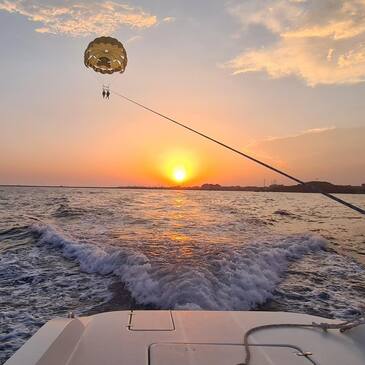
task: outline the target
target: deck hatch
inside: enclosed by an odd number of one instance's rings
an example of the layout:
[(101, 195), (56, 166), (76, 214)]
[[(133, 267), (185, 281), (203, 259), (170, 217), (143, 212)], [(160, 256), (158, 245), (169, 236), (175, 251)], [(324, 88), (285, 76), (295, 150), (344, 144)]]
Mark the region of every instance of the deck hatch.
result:
[[(158, 343), (150, 346), (149, 353), (149, 365), (160, 365), (164, 364), (185, 365), (203, 365), (207, 364), (212, 365), (236, 365), (244, 362), (245, 350), (242, 345), (226, 344), (193, 344), (171, 343)], [(304, 356), (297, 356), (298, 351), (293, 348), (284, 346), (254, 346), (250, 346), (251, 352), (251, 360), (250, 365), (308, 365), (313, 364), (309, 359)]]
[(155, 311), (152, 316), (150, 311), (131, 311), (129, 319), (128, 329), (131, 331), (174, 331), (175, 329), (174, 322), (172, 316), (171, 311)]

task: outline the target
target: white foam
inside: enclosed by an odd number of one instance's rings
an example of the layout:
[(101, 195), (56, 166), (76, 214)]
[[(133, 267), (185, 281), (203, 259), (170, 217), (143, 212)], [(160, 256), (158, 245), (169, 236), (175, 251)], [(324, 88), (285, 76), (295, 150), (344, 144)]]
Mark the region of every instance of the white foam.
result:
[(124, 282), (134, 298), (141, 304), (151, 304), (161, 308), (189, 309), (236, 310), (249, 309), (263, 303), (271, 297), (274, 290), (292, 261), (300, 259), (305, 255), (323, 249), (327, 243), (320, 237), (310, 234), (272, 238), (268, 241), (258, 241), (241, 247), (229, 246), (224, 246), (220, 254), (210, 258), (206, 265), (195, 267), (188, 265), (183, 265), (167, 267), (153, 263), (142, 253), (129, 248), (121, 248), (101, 247), (86, 243), (79, 243), (65, 237), (50, 226), (34, 225), (32, 229), (40, 234), (40, 242), (61, 250), (64, 256), (77, 261), (80, 265), (81, 270), (90, 273), (98, 273), (104, 275), (112, 273), (117, 276)]
[[(80, 273), (77, 265), (59, 257), (57, 250), (51, 250), (45, 245), (33, 245), (34, 240), (28, 241), (32, 238), (28, 226), (14, 228), (2, 233), (0, 239), (7, 235), (13, 239), (0, 254), (0, 337), (0, 364), (4, 361), (47, 321), (57, 316), (65, 317), (71, 309), (78, 315), (85, 315), (99, 305), (103, 305), (113, 299), (109, 287), (115, 279), (94, 274)], [(51, 239), (55, 245), (71, 248), (70, 244), (65, 244), (60, 236), (51, 235), (48, 229), (44, 229), (41, 237)]]

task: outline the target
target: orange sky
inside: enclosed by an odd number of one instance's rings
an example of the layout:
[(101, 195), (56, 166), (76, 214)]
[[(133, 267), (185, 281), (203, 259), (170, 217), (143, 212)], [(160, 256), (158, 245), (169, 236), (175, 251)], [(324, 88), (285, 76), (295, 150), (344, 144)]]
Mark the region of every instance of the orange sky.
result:
[[(186, 171), (185, 185), (208, 183), (248, 185), (288, 181), (180, 128), (112, 95), (109, 101), (102, 100), (100, 85), (92, 72), (83, 65), (83, 52), (88, 43), (100, 33), (111, 34), (123, 42), (127, 50), (129, 61), (125, 74), (116, 76), (111, 86), (120, 92), (235, 147), (251, 154), (305, 180), (328, 180), (337, 183), (361, 184), (365, 182), (365, 145), (364, 102), (365, 52), (362, 47), (365, 32), (358, 17), (348, 10), (349, 1), (333, 6), (326, 0), (318, 10), (315, 3), (283, 1), (279, 2), (244, 2), (211, 0), (208, 7), (196, 2), (165, 1), (130, 3), (127, 9), (118, 2), (87, 2), (88, 12), (78, 12), (84, 0), (73, 1), (61, 7), (70, 17), (59, 17), (60, 4), (56, 1), (7, 2), (0, 0), (0, 45), (7, 50), (7, 57), (0, 58), (0, 70), (3, 87), (0, 91), (1, 112), (0, 127), (0, 184), (91, 185), (175, 185), (174, 170), (180, 168)], [(348, 27), (332, 29), (329, 25), (345, 23)], [(365, 5), (356, 8), (357, 15), (365, 14)]]

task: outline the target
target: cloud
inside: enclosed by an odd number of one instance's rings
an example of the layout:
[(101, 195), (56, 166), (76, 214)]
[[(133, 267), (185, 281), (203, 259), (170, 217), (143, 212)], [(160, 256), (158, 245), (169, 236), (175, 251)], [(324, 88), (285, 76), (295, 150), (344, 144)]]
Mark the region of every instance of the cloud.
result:
[[(286, 138), (291, 138), (298, 137), (304, 135), (311, 134), (320, 133), (333, 130), (337, 128), (333, 126), (328, 126), (330, 127), (325, 127), (315, 128), (304, 130), (298, 133), (290, 135), (277, 137), (270, 136), (264, 139), (263, 141), (269, 141), (280, 140)], [(256, 140), (253, 144), (253, 145), (258, 142)]]
[(133, 43), (139, 41), (143, 39), (143, 37), (139, 35), (135, 35), (137, 36), (133, 36), (129, 38), (126, 42), (128, 44)]
[(328, 127), (314, 128), (305, 130), (298, 135), (308, 134), (317, 133), (321, 133), (327, 131), (333, 130), (337, 127), (332, 126)]
[(112, 1), (66, 1), (51, 5), (43, 1), (19, 0), (12, 1), (4, 0), (0, 0), (0, 10), (18, 14), (24, 16), (30, 20), (42, 24), (34, 31), (41, 33), (64, 34), (72, 36), (87, 36), (91, 34), (109, 35), (116, 31), (119, 27), (124, 26), (141, 29), (150, 27), (157, 24), (157, 20), (156, 16), (150, 14), (137, 7), (133, 7), (127, 4), (123, 4)]
[(175, 22), (176, 18), (174, 17), (168, 16), (170, 17), (167, 17), (163, 18), (163, 22), (170, 23)]
[(235, 74), (253, 72), (264, 72), (272, 78), (279, 78), (293, 75), (302, 79), (310, 86), (321, 84), (349, 84), (363, 82), (365, 78), (365, 0), (248, 0), (244, 2), (230, 1), (227, 11), (240, 22), (242, 32), (249, 32), (251, 26), (262, 26), (276, 38), (269, 46), (258, 45), (251, 49), (246, 49), (225, 64)]

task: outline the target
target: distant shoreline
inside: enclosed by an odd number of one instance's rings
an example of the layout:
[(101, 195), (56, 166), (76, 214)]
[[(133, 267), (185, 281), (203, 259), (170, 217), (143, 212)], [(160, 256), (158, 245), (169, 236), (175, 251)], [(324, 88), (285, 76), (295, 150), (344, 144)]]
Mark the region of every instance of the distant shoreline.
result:
[(200, 186), (173, 186), (169, 187), (163, 186), (83, 186), (61, 185), (34, 185), (12, 184), (0, 184), (0, 187), (40, 188), (56, 188), (79, 189), (107, 189), (140, 190), (181, 190), (204, 191), (236, 191), (259, 192), (270, 192), (317, 193), (319, 191), (327, 193), (356, 194), (365, 194), (365, 183), (360, 186), (346, 185), (335, 185), (328, 182), (312, 181), (302, 185), (303, 184), (291, 185), (280, 185), (276, 184), (262, 187), (258, 186), (224, 186), (217, 184), (204, 184)]

